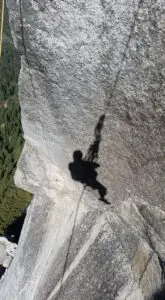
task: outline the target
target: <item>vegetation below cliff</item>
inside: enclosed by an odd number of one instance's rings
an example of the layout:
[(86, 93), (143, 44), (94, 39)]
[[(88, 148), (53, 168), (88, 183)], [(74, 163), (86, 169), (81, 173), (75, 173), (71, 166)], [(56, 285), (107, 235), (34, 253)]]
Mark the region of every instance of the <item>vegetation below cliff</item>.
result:
[(20, 60), (19, 55), (13, 45), (8, 23), (7, 10), (6, 12), (5, 19), (3, 53), (0, 63), (0, 150), (0, 220), (0, 234), (3, 235), (8, 225), (21, 215), (24, 210), (28, 205), (31, 199), (31, 195), (15, 186), (13, 178), (18, 158), (19, 158), (23, 145), (23, 141), (20, 117), (20, 108), (18, 98), (18, 90), (17, 85), (20, 66)]

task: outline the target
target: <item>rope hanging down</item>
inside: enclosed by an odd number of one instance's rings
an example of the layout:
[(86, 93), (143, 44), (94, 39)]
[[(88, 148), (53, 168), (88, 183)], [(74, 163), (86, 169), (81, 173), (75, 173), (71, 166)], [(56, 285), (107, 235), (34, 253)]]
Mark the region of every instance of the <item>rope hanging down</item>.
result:
[(0, 59), (2, 55), (2, 51), (3, 37), (3, 33), (4, 23), (4, 19), (5, 5), (5, 0), (2, 0), (2, 4), (1, 17), (1, 22), (0, 37)]
[[(122, 58), (120, 64), (111, 92), (104, 106), (104, 113), (103, 113), (100, 125), (102, 129), (102, 126), (107, 114), (107, 111), (109, 107), (115, 91), (119, 78), (122, 68), (124, 62), (126, 57), (127, 50), (128, 50), (131, 38), (134, 31), (135, 25), (141, 4), (143, 3), (143, 0), (139, 0), (138, 2), (137, 9), (134, 15), (134, 19), (131, 28), (125, 48), (123, 52)], [(68, 246), (66, 256), (64, 262), (63, 270), (57, 295), (56, 294), (56, 299), (60, 299), (59, 298), (61, 294), (64, 282), (64, 278), (67, 267), (69, 255), (75, 229), (78, 213), (80, 205), (86, 186), (87, 185), (83, 185), (83, 188), (77, 204), (72, 228)], [(96, 141), (93, 143), (91, 148), (89, 148), (87, 153), (85, 157), (87, 161), (97, 161), (98, 158), (96, 149), (99, 147), (100, 139), (97, 133), (98, 128), (96, 128), (96, 130), (95, 134), (97, 137)], [(24, 27), (22, 13), (23, 4), (22, 3), (23, 0), (19, 0), (20, 6), (20, 14), (21, 24), (22, 34), (22, 38), (24, 49), (25, 58), (27, 62), (30, 72), (30, 66), (28, 58), (24, 35)], [(31, 80), (32, 90), (34, 94), (34, 100), (36, 103), (36, 107), (39, 114), (40, 116), (40, 112), (36, 99), (36, 95), (31, 74), (30, 73)], [(42, 123), (42, 119), (41, 121), (41, 125), (43, 133), (43, 137), (45, 141), (45, 145), (46, 143), (44, 129)], [(50, 156), (49, 159), (50, 161)]]
[[(98, 151), (95, 151), (99, 145), (99, 144), (101, 140), (99, 135), (98, 134), (98, 128), (100, 131), (103, 127), (104, 122), (112, 99), (119, 79), (123, 64), (126, 58), (126, 54), (130, 44), (130, 41), (132, 37), (140, 7), (143, 2), (143, 0), (139, 0), (138, 2), (137, 9), (135, 12), (134, 17), (133, 23), (132, 23), (130, 31), (122, 57), (121, 61), (112, 89), (107, 101), (105, 101), (104, 108), (104, 112), (100, 119), (99, 127), (96, 126), (95, 131), (95, 137), (96, 137), (95, 141), (88, 150), (85, 159), (89, 161), (94, 161), (96, 162), (98, 158), (97, 153), (98, 155)], [(81, 195), (80, 195), (76, 209), (72, 230), (69, 241), (67, 252), (65, 259), (62, 276), (61, 278), (61, 282), (60, 286), (59, 291), (56, 298), (57, 300), (60, 298), (63, 286), (65, 273), (67, 268), (67, 266), (70, 250), (72, 243), (73, 237), (75, 230), (78, 213), (80, 205), (83, 195), (85, 191), (86, 185), (84, 185), (83, 188)], [(106, 218), (107, 220), (107, 215)]]

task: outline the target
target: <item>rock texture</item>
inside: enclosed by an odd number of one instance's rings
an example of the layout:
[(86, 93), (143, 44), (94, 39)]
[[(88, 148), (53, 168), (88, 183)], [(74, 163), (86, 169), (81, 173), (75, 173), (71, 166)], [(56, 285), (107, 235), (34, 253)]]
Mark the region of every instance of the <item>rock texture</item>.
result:
[[(0, 284), (0, 299), (5, 300), (78, 300), (91, 300), (95, 299), (114, 300), (136, 300), (150, 299), (163, 282), (165, 255), (165, 179), (164, 175), (165, 165), (165, 146), (163, 138), (165, 131), (165, 103), (164, 99), (165, 83), (165, 37), (165, 4), (163, 0), (113, 0), (69, 1), (53, 0), (42, 1), (32, 0), (9, 0), (8, 5), (13, 39), (22, 56), (21, 70), (19, 80), (19, 94), (21, 103), (25, 145), (20, 159), (15, 177), (16, 184), (34, 194), (34, 198), (29, 208), (15, 257), (5, 278)], [(106, 113), (99, 151), (99, 159), (98, 180), (108, 189), (107, 200), (113, 204), (109, 206), (98, 200), (97, 190), (83, 188), (82, 184), (72, 180), (68, 167), (74, 151), (80, 149), (85, 155), (94, 138), (94, 131), (100, 116)]]
[(8, 268), (10, 265), (13, 258), (14, 257), (17, 246), (15, 243), (12, 243), (5, 238), (4, 237), (0, 237), (0, 268), (1, 266), (4, 270)]

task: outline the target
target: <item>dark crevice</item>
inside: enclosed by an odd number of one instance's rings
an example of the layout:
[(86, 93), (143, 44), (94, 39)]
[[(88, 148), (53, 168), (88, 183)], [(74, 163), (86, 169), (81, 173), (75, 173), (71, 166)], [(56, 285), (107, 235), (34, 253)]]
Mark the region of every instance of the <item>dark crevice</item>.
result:
[(161, 270), (161, 274), (162, 284), (164, 284), (165, 282), (165, 261), (163, 261), (160, 257), (159, 255), (158, 258), (158, 259)]
[(162, 287), (153, 293), (153, 294), (150, 299), (151, 300), (165, 300), (165, 261), (163, 261), (160, 257), (159, 255), (158, 258), (158, 259), (161, 270), (161, 275)]
[(11, 242), (18, 244), (20, 236), (24, 222), (26, 216), (26, 212), (23, 213), (23, 214), (16, 219), (10, 224), (8, 226), (5, 232), (5, 237)]
[(161, 289), (158, 290), (154, 293), (150, 299), (151, 300), (165, 300), (165, 285), (163, 285)]
[(4, 266), (0, 265), (0, 280), (4, 274), (6, 270), (6, 268)]

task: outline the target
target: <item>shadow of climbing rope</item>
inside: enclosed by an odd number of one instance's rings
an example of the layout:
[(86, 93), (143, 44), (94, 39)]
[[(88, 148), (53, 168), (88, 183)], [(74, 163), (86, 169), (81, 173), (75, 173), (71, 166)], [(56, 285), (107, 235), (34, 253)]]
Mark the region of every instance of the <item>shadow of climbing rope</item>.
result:
[(83, 159), (83, 154), (81, 150), (78, 150), (74, 151), (73, 156), (73, 162), (69, 163), (68, 167), (70, 171), (72, 179), (80, 182), (85, 186), (91, 187), (93, 189), (98, 190), (99, 196), (99, 200), (105, 202), (103, 203), (109, 204), (109, 203), (105, 198), (106, 193), (107, 195), (107, 191), (106, 187), (97, 180), (98, 173), (96, 169), (101, 166), (97, 163), (97, 161), (99, 157), (99, 149), (102, 138), (101, 133), (104, 125), (105, 115), (104, 113), (103, 115), (101, 115), (98, 121), (94, 130), (94, 140), (92, 144), (90, 145), (86, 154)]
[(73, 156), (73, 162), (69, 163), (68, 167), (70, 171), (72, 179), (80, 182), (84, 185), (76, 207), (76, 211), (74, 217), (72, 230), (69, 241), (66, 255), (61, 278), (59, 290), (56, 299), (60, 299), (59, 298), (61, 294), (66, 270), (67, 270), (70, 250), (75, 230), (78, 213), (81, 201), (86, 187), (89, 186), (94, 189), (97, 189), (100, 195), (100, 200), (107, 204), (111, 204), (105, 199), (106, 192), (107, 194), (107, 189), (103, 185), (97, 181), (97, 172), (94, 170), (100, 166), (97, 162), (99, 155), (99, 149), (102, 138), (101, 133), (104, 126), (105, 114), (102, 114), (99, 118), (94, 130), (94, 139), (88, 149), (86, 154), (83, 159), (83, 153), (79, 150), (74, 151)]

